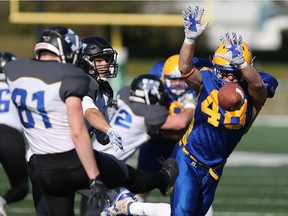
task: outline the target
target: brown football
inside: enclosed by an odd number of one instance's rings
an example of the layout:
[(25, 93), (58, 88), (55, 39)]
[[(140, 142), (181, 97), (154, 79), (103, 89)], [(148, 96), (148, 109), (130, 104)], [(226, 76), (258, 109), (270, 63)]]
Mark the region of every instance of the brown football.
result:
[(218, 96), (219, 105), (224, 109), (228, 111), (231, 111), (236, 110), (240, 108), (244, 102), (245, 98), (245, 94), (244, 91), (241, 86), (236, 83), (227, 83), (219, 89)]

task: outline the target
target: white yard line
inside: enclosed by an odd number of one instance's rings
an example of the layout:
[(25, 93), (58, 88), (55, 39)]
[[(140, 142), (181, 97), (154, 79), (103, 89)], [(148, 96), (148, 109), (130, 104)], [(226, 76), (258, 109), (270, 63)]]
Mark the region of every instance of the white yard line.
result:
[[(288, 166), (288, 154), (268, 153), (247, 152), (238, 151), (234, 151), (230, 156), (228, 159), (226, 166), (234, 167), (245, 166), (250, 166), (271, 167), (284, 166)], [(134, 156), (128, 159), (127, 163), (135, 167), (137, 166), (137, 164), (138, 150)]]
[(261, 126), (278, 127), (288, 127), (288, 115), (263, 115), (259, 114), (259, 116), (258, 116), (253, 124), (253, 126)]
[(265, 153), (258, 153), (246, 152), (236, 151), (232, 153), (228, 159), (226, 166), (255, 166), (268, 167), (287, 166), (288, 164), (288, 154)]

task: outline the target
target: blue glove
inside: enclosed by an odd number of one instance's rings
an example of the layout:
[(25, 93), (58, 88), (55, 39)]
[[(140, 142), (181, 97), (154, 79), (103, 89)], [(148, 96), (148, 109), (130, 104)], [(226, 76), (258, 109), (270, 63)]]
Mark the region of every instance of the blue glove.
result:
[(107, 134), (109, 137), (110, 143), (113, 147), (116, 150), (114, 151), (118, 151), (120, 148), (123, 152), (124, 151), (123, 149), (122, 142), (122, 138), (116, 130), (112, 128), (109, 128)]
[(106, 205), (107, 205), (111, 206), (111, 202), (109, 197), (108, 194), (109, 190), (100, 179), (98, 176), (96, 179), (94, 179), (90, 180), (90, 195), (88, 200), (87, 205), (91, 206), (93, 209), (97, 209), (100, 213)]
[(209, 23), (207, 20), (202, 26), (201, 24), (201, 20), (204, 13), (204, 8), (202, 7), (199, 11), (199, 7), (200, 6), (196, 5), (194, 10), (194, 14), (193, 14), (190, 6), (187, 6), (187, 12), (183, 11), (182, 14), (184, 22), (185, 42), (189, 44), (193, 44), (198, 36), (205, 30)]
[(232, 40), (229, 33), (226, 33), (226, 41), (222, 36), (220, 39), (221, 43), (222, 42), (226, 49), (227, 50), (226, 54), (221, 54), (217, 53), (216, 56), (218, 56), (230, 62), (231, 65), (235, 65), (233, 66), (237, 69), (241, 69), (248, 65), (244, 58), (242, 44), (242, 38), (241, 34), (237, 39), (237, 35), (234, 31), (232, 34)]

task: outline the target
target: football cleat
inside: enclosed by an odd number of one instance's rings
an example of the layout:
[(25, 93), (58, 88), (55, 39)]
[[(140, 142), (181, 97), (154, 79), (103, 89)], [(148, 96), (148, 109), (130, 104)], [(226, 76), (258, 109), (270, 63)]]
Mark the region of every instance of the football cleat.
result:
[(137, 202), (137, 200), (131, 192), (124, 188), (123, 187), (120, 191), (120, 192), (116, 197), (111, 206), (106, 206), (102, 212), (101, 211), (101, 216), (106, 216), (123, 215), (131, 215), (129, 211), (129, 207), (133, 202)]
[(0, 216), (7, 216), (6, 207), (6, 202), (0, 195)]
[(171, 158), (168, 158), (163, 164), (162, 168), (160, 172), (164, 173), (168, 178), (169, 180), (167, 186), (163, 188), (165, 189), (160, 190), (163, 195), (166, 196), (170, 196), (173, 191), (175, 181), (179, 173), (179, 168), (177, 163), (175, 159)]

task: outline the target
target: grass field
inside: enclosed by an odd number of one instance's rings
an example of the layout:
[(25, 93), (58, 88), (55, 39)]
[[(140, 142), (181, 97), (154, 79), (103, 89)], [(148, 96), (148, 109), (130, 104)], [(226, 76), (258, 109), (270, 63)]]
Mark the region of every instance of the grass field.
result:
[[(231, 164), (228, 160), (228, 162), (218, 188), (213, 206), (215, 216), (288, 216), (288, 147), (287, 143), (288, 137), (288, 127), (280, 127), (254, 126), (243, 139), (231, 156)], [(9, 216), (29, 216), (34, 215), (31, 193), (23, 201), (9, 205), (8, 210)], [(159, 192), (156, 190), (151, 193), (149, 200), (152, 202), (169, 202), (169, 198), (160, 196)], [(1, 167), (0, 169), (0, 194), (8, 187), (7, 179)], [(75, 209), (76, 215), (79, 215), (79, 203), (80, 197), (77, 195)], [(244, 152), (257, 153), (257, 157), (249, 154), (247, 157), (241, 156)], [(134, 164), (137, 158), (135, 157), (128, 162)], [(283, 158), (284, 161), (276, 160)], [(250, 164), (249, 160), (253, 161)]]

